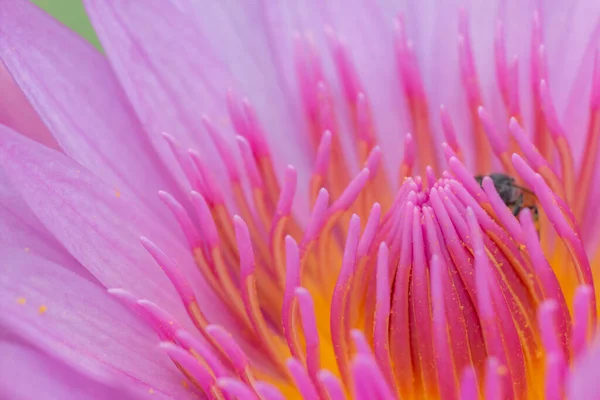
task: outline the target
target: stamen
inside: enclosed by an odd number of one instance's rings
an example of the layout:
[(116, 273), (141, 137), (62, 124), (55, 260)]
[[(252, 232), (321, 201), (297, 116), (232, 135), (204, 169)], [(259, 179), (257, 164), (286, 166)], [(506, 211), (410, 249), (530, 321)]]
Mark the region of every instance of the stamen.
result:
[(222, 133), (217, 131), (217, 129), (207, 116), (203, 116), (202, 120), (204, 127), (208, 133), (217, 151), (227, 170), (229, 180), (233, 182), (239, 182), (239, 174), (234, 156), (226, 143)]
[(444, 105), (440, 105), (440, 115), (444, 136), (446, 142), (450, 147), (454, 153), (458, 154), (457, 158), (461, 159), (461, 150), (458, 143), (454, 127), (451, 118)]
[(389, 385), (394, 385), (394, 380), (390, 356), (389, 339), (390, 296), (391, 287), (389, 280), (388, 247), (383, 241), (380, 245), (377, 260), (376, 285), (376, 306), (374, 320), (375, 320), (373, 338), (374, 336), (374, 350), (379, 366), (383, 369), (383, 373)]
[(542, 80), (539, 88), (541, 107), (544, 119), (559, 154), (562, 168), (562, 180), (568, 201), (571, 203), (573, 199), (575, 182), (574, 171), (574, 163), (571, 148), (565, 136), (564, 131), (559, 121), (553, 104), (550, 95), (546, 82)]
[(226, 400), (221, 390), (216, 385), (214, 377), (210, 371), (206, 370), (206, 368), (188, 352), (170, 342), (162, 342), (159, 347), (164, 350), (164, 351), (180, 365), (181, 365), (190, 376), (204, 391), (207, 394), (218, 400)]
[(204, 184), (201, 177), (197, 174), (191, 161), (179, 142), (170, 134), (163, 132), (162, 135), (165, 140), (168, 144), (170, 149), (189, 183), (194, 190), (199, 190), (203, 192), (205, 191)]
[(589, 199), (592, 182), (597, 170), (597, 156), (600, 149), (600, 53), (597, 51), (594, 64), (594, 73), (592, 81), (592, 91), (590, 103), (590, 114), (583, 157), (581, 161), (580, 167), (577, 179), (578, 185), (577, 194), (574, 198), (575, 201), (574, 208), (578, 220), (581, 221)]
[(341, 383), (337, 377), (330, 372), (326, 370), (321, 370), (318, 375), (319, 380), (323, 385), (325, 387), (330, 400), (347, 400), (347, 398), (342, 387)]
[(477, 114), (477, 109), (482, 103), (479, 88), (478, 77), (474, 61), (474, 58), (470, 40), (468, 15), (465, 9), (461, 8), (459, 12), (459, 30), (458, 45), (459, 63), (463, 85), (464, 85), (471, 114), (472, 125), (474, 132), (474, 142), (476, 154), (476, 174), (488, 174), (491, 166), (490, 147), (485, 137), (485, 132)]
[(275, 387), (265, 382), (259, 381), (254, 382), (254, 388), (259, 395), (265, 400), (285, 400), (285, 399), (279, 390)]
[(173, 196), (168, 193), (160, 190), (158, 193), (159, 198), (166, 204), (178, 222), (189, 244), (192, 249), (198, 248), (202, 246), (202, 240), (191, 219), (187, 212), (184, 208)]
[(319, 397), (317, 391), (309, 377), (306, 370), (300, 362), (294, 358), (290, 358), (286, 363), (289, 371), (303, 399), (308, 400), (319, 400)]
[(227, 376), (231, 373), (222, 363), (213, 349), (207, 344), (193, 336), (188, 332), (182, 329), (176, 332), (176, 337), (182, 347), (186, 348), (194, 357), (205, 361), (207, 365), (217, 378)]
[(594, 293), (592, 288), (586, 285), (584, 285), (577, 288), (573, 302), (573, 311), (574, 317), (572, 334), (571, 339), (571, 347), (575, 358), (578, 358), (582, 356), (587, 348), (594, 329), (592, 322), (592, 315), (595, 311), (592, 307)]
[(461, 380), (460, 389), (460, 400), (479, 400), (478, 388), (477, 383), (477, 378), (474, 369), (471, 367), (467, 367), (463, 372)]
[(415, 155), (416, 151), (415, 148), (415, 144), (412, 136), (410, 133), (405, 136), (404, 142), (402, 163), (401, 163), (399, 175), (399, 181), (401, 184), (403, 180), (412, 175), (413, 168), (415, 160)]
[(523, 129), (519, 125), (515, 118), (511, 118), (509, 125), (509, 129), (515, 139), (516, 140), (526, 159), (533, 168), (548, 181), (554, 192), (556, 192), (562, 199), (566, 199), (565, 193), (560, 181), (548, 163), (537, 150), (529, 140)]
[(253, 390), (249, 388), (247, 384), (244, 383), (237, 379), (231, 378), (219, 378), (216, 383), (219, 388), (223, 390), (226, 394), (234, 398), (253, 400), (259, 400)]
[(449, 328), (446, 315), (445, 297), (443, 283), (444, 278), (443, 274), (446, 274), (446, 267), (438, 255), (433, 254), (430, 265), (432, 313), (432, 326), (434, 333), (433, 348), (434, 346), (437, 374), (437, 378), (440, 392), (449, 399), (455, 399), (458, 391), (458, 380), (455, 374), (456, 369), (453, 363), (453, 358), (449, 342), (450, 336), (448, 332)]
[(299, 307), (302, 320), (302, 326), (306, 342), (306, 360), (308, 372), (316, 386), (318, 384), (317, 375), (320, 368), (320, 347), (319, 334), (317, 329), (315, 312), (312, 297), (308, 291), (301, 287), (295, 289), (295, 294)]
[(483, 107), (479, 106), (477, 110), (479, 118), (483, 126), (492, 149), (495, 154), (500, 160), (505, 170), (511, 174), (512, 168), (510, 161), (510, 155), (508, 150), (508, 144), (502, 141), (490, 117)]
[(350, 60), (346, 46), (342, 44), (330, 26), (325, 26), (325, 35), (328, 41), (329, 46), (332, 53), (334, 62), (347, 100), (350, 104), (354, 104), (357, 98), (358, 93), (362, 91), (359, 79), (353, 64)]
[(486, 362), (485, 372), (484, 389), (484, 398), (487, 400), (500, 400), (504, 398), (504, 393), (502, 381), (502, 376), (506, 373), (502, 371), (506, 368), (501, 365), (495, 357), (490, 357)]
[(331, 302), (331, 317), (330, 324), (331, 336), (334, 348), (335, 355), (342, 379), (345, 384), (349, 386), (351, 381), (349, 367), (349, 344), (346, 340), (346, 333), (348, 329), (348, 323), (346, 315), (348, 296), (349, 291), (353, 277), (356, 260), (356, 254), (360, 232), (360, 218), (354, 213), (350, 220), (341, 269), (336, 283)]

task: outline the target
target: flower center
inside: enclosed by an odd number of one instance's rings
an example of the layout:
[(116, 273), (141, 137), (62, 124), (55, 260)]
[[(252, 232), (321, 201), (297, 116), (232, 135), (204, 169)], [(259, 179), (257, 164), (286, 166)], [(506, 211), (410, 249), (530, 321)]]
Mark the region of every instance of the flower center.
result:
[[(378, 398), (457, 398), (476, 399), (480, 392), (495, 398), (537, 398), (551, 390), (562, 390), (565, 367), (585, 349), (595, 323), (596, 308), (591, 268), (577, 227), (586, 212), (600, 132), (600, 66), (596, 65), (586, 150), (580, 170), (576, 171), (570, 149), (550, 99), (538, 13), (532, 23), (532, 87), (534, 107), (533, 141), (523, 130), (517, 87), (517, 59), (507, 66), (502, 23), (498, 25), (495, 50), (497, 76), (511, 138), (504, 138), (484, 107), (470, 43), (467, 13), (461, 13), (458, 46), (461, 76), (471, 118), (476, 168), (470, 172), (462, 162), (465, 155), (455, 135), (450, 113), (442, 107), (441, 120), (446, 143), (436, 149), (430, 127), (430, 107), (413, 50), (400, 17), (396, 21), (396, 58), (415, 134), (405, 136), (404, 153), (398, 164), (398, 187), (395, 192), (378, 146), (371, 107), (346, 46), (329, 30), (330, 48), (344, 95), (342, 102), (350, 116), (351, 132), (341, 132), (333, 95), (321, 69), (319, 56), (309, 40), (296, 39), (298, 83), (315, 158), (308, 193), (297, 193), (296, 170), (289, 165), (279, 182), (263, 130), (250, 103), (230, 93), (228, 105), (242, 164), (208, 117), (203, 122), (224, 164), (228, 179), (219, 182), (197, 152), (182, 150), (174, 137), (164, 135), (193, 188), (190, 196), (199, 224), (194, 223), (184, 207), (168, 193), (159, 193), (180, 224), (204, 278), (233, 319), (227, 330), (208, 321), (194, 292), (171, 259), (146, 238), (141, 241), (173, 283), (200, 335), (191, 335), (156, 305), (143, 300), (134, 305), (153, 322), (167, 352), (188, 379), (212, 398), (223, 399), (225, 393), (242, 398), (279, 398), (336, 399), (368, 393)], [(511, 204), (497, 189), (491, 176), (476, 181), (475, 175), (490, 175), (492, 152), (510, 180)], [(313, 207), (307, 222), (296, 218), (292, 212), (294, 197), (307, 194)], [(350, 156), (341, 143), (345, 134), (352, 140), (360, 171), (352, 173)], [(556, 152), (561, 171), (554, 169)], [(112, 290), (127, 300), (125, 291)], [(441, 171), (442, 159), (449, 167)]]

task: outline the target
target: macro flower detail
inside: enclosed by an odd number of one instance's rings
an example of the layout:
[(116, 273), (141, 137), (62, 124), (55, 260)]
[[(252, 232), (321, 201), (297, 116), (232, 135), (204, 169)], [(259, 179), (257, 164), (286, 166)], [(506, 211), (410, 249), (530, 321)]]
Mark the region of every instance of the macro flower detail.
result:
[[(100, 54), (27, 1), (0, 0), (0, 54), (5, 101), (0, 112), (0, 251), (4, 260), (0, 280), (0, 398), (330, 399), (599, 399), (595, 365), (599, 362), (597, 284), (600, 261), (595, 206), (598, 198), (598, 139), (600, 135), (600, 8), (584, 0), (568, 8), (557, 4), (499, 2), (488, 7), (331, 1), (213, 3), (200, 1), (83, 1), (107, 55)], [(574, 30), (563, 39), (554, 32), (561, 23)]]

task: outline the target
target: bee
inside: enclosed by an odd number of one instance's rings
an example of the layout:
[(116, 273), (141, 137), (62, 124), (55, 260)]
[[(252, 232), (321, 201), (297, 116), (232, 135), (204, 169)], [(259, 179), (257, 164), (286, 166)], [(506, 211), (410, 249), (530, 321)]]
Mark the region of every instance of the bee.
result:
[(512, 212), (516, 218), (524, 208), (529, 208), (531, 211), (533, 221), (537, 226), (539, 218), (538, 209), (536, 202), (537, 199), (534, 193), (530, 190), (516, 184), (514, 178), (508, 175), (500, 173), (491, 173), (493, 174), (475, 176), (475, 178), (481, 187), (484, 176), (488, 176), (493, 182), (497, 192), (504, 203)]

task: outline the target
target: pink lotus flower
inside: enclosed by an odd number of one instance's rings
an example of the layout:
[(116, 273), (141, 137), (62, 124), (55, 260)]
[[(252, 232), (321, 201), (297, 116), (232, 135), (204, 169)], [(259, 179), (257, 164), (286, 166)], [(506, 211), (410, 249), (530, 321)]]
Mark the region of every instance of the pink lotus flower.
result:
[[(600, 271), (597, 209), (600, 190), (597, 158), (600, 130), (599, 2), (476, 2), (462, 10), (452, 2), (373, 2), (360, 0), (300, 1), (85, 0), (86, 7), (106, 51), (105, 57), (26, 0), (0, 0), (0, 57), (3, 61), (0, 142), (1, 154), (0, 399), (208, 398), (215, 399), (514, 399), (600, 399), (600, 344), (592, 343), (597, 317), (597, 298), (593, 279)], [(473, 177), (496, 171), (512, 176), (515, 181), (481, 179), (481, 187)]]

